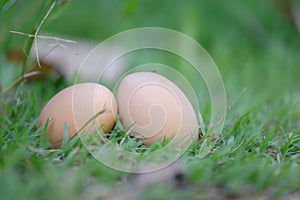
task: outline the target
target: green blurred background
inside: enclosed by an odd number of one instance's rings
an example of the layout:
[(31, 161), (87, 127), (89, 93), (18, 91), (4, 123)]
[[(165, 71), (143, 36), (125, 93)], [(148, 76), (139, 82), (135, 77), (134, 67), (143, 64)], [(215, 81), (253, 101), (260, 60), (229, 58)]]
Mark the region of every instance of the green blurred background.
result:
[[(262, 98), (273, 97), (285, 93), (293, 93), (299, 85), (299, 79), (300, 47), (299, 33), (297, 30), (295, 14), (291, 10), (299, 10), (299, 1), (287, 1), (273, 0), (261, 1), (257, 0), (245, 1), (233, 0), (229, 2), (215, 0), (211, 1), (198, 1), (194, 0), (186, 1), (157, 1), (149, 0), (141, 1), (133, 0), (119, 1), (89, 0), (84, 2), (77, 0), (71, 1), (59, 1), (52, 14), (43, 25), (40, 34), (49, 33), (71, 37), (77, 37), (92, 40), (98, 43), (115, 34), (135, 27), (163, 27), (173, 29), (188, 35), (197, 41), (206, 49), (218, 66), (224, 79), (229, 101), (234, 101), (245, 87), (247, 91), (243, 96), (244, 105), (255, 103)], [(19, 50), (24, 47), (26, 40), (24, 36), (17, 35), (7, 32), (12, 29), (28, 33), (32, 33), (50, 6), (51, 1), (19, 0), (21, 1), (5, 1), (1, 4), (12, 2), (13, 6), (1, 13), (0, 28), (0, 45), (3, 53)]]

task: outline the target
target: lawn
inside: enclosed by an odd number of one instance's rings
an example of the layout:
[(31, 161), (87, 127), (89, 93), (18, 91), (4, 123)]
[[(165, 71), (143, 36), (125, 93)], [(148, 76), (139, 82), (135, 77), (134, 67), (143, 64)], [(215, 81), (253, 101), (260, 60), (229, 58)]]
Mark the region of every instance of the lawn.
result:
[[(22, 79), (22, 74), (38, 69), (35, 59), (26, 59), (33, 40), (23, 35), (10, 33), (11, 30), (33, 34), (46, 14), (53, 1), (27, 1), (1, 0), (0, 5), (0, 179), (0, 199), (199, 199), (300, 199), (300, 33), (300, 4), (297, 0), (239, 1), (170, 1), (141, 1), (131, 0), (121, 1), (89, 0), (84, 3), (78, 0), (68, 1), (57, 1), (52, 11), (41, 27), (39, 35), (52, 35), (67, 38), (83, 38), (98, 43), (116, 34), (129, 29), (141, 27), (162, 27), (182, 32), (195, 40), (204, 47), (218, 67), (224, 82), (227, 98), (227, 110), (223, 131), (208, 152), (203, 151), (204, 140), (201, 136), (178, 161), (160, 171), (143, 174), (126, 173), (109, 168), (95, 159), (85, 148), (80, 139), (76, 139), (59, 149), (50, 149), (48, 141), (43, 139), (43, 128), (37, 129), (37, 121), (43, 107), (57, 92), (74, 83), (49, 67), (42, 65), (43, 75)], [(153, 61), (172, 66), (179, 71), (189, 76), (199, 99), (201, 113), (205, 124), (209, 123), (211, 112), (209, 96), (201, 80), (192, 78), (191, 72), (187, 70), (186, 63), (171, 55), (161, 57), (154, 52), (144, 51), (132, 56), (132, 64), (137, 65)], [(139, 144), (116, 127), (116, 144), (124, 137), (128, 137), (123, 145), (128, 150), (134, 150)], [(157, 144), (151, 150), (158, 150), (161, 146)]]

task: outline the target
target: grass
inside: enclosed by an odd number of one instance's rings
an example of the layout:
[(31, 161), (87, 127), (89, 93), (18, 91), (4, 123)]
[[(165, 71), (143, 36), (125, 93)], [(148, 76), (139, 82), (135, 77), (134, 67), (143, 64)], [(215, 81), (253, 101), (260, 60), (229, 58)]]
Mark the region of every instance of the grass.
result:
[[(289, 20), (277, 8), (283, 2), (277, 1), (255, 4), (259, 1), (247, 1), (243, 4), (236, 1), (232, 4), (203, 1), (199, 3), (192, 1), (190, 6), (183, 3), (176, 4), (167, 18), (165, 12), (169, 11), (170, 1), (158, 4), (149, 2), (142, 4), (135, 1), (126, 1), (122, 5), (113, 0), (110, 5), (100, 1), (90, 1), (95, 5), (90, 11), (87, 4), (74, 1), (64, 7), (62, 12), (55, 12), (46, 23), (43, 30), (64, 34), (72, 33), (76, 36), (83, 36), (96, 40), (102, 40), (118, 32), (132, 27), (147, 26), (163, 26), (184, 32), (196, 39), (207, 49), (220, 69), (225, 83), (230, 108), (227, 113), (225, 125), (221, 136), (210, 153), (205, 156), (200, 150), (203, 140), (198, 140), (178, 162), (184, 169), (179, 173), (170, 166), (171, 175), (164, 175), (149, 183), (153, 175), (146, 175), (144, 179), (139, 175), (119, 172), (102, 165), (87, 152), (80, 140), (76, 140), (67, 144), (64, 148), (55, 150), (48, 149), (49, 144), (41, 138), (44, 129), (36, 129), (37, 119), (44, 104), (56, 93), (70, 84), (60, 77), (47, 76), (42, 79), (31, 79), (23, 81), (5, 93), (1, 93), (0, 104), (0, 193), (2, 199), (80, 199), (125, 198), (133, 194), (135, 199), (271, 199), (300, 199), (300, 108), (299, 77), (300, 73), (299, 62), (300, 45), (299, 35)], [(17, 49), (25, 42), (20, 38), (5, 35), (1, 37), (0, 43), (3, 47), (0, 58), (1, 86), (5, 88), (22, 73), (22, 63), (12, 62), (6, 59), (6, 53), (11, 49)], [(27, 26), (23, 24), (14, 27), (15, 9), (7, 10), (0, 22), (1, 27), (0, 32), (6, 29), (30, 30), (37, 21), (33, 20)], [(131, 138), (127, 137), (123, 142), (124, 148), (134, 151), (139, 145)], [(111, 134), (117, 142), (126, 132), (122, 130), (116, 129)], [(209, 102), (201, 107), (205, 119), (209, 118)], [(106, 16), (113, 20), (114, 24), (104, 21), (98, 21)], [(32, 2), (28, 1), (26, 9), (30, 10)], [(22, 3), (13, 3), (19, 9)], [(83, 26), (79, 31), (75, 28), (79, 25)], [(266, 5), (270, 9), (262, 9)], [(88, 18), (91, 23), (85, 23)], [(154, 10), (157, 15), (153, 16)]]

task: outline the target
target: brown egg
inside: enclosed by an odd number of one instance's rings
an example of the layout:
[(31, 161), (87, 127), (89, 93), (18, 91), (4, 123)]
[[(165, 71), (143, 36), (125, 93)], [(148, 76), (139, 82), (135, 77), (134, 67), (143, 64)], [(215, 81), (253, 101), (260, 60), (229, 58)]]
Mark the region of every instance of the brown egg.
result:
[(196, 115), (191, 104), (185, 95), (176, 85), (166, 78), (158, 74), (150, 72), (138, 72), (127, 75), (120, 83), (117, 95), (120, 119), (124, 127), (131, 127), (131, 135), (140, 136), (145, 145), (150, 145), (160, 138), (162, 139), (163, 137), (172, 138), (177, 141), (180, 145), (197, 140), (198, 136), (198, 124)]
[(82, 83), (80, 84), (74, 85), (64, 89), (54, 96), (44, 107), (39, 117), (38, 123), (38, 127), (44, 125), (49, 118), (49, 122), (47, 128), (47, 135), (51, 144), (56, 148), (61, 146), (64, 133), (64, 124), (67, 123), (68, 133), (68, 137), (69, 139), (80, 132), (92, 131), (102, 125), (104, 130), (104, 131), (113, 129), (117, 112), (117, 105), (115, 97), (110, 90), (100, 84), (92, 83)]

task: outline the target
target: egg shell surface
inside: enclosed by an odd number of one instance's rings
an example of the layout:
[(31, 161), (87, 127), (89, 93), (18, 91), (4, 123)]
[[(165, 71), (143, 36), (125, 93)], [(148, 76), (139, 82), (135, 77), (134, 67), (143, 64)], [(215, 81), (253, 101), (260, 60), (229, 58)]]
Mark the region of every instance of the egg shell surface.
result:
[(132, 136), (138, 136), (142, 140), (145, 145), (150, 145), (159, 139), (163, 140), (163, 137), (172, 138), (181, 144), (190, 143), (198, 139), (198, 121), (194, 110), (190, 102), (183, 92), (172, 82), (163, 76), (152, 72), (137, 72), (125, 76), (120, 83), (117, 95), (117, 99), (120, 119), (124, 127), (128, 127), (132, 126), (130, 130)]
[(102, 125), (104, 130), (110, 130), (114, 127), (117, 111), (117, 102), (112, 92), (102, 85), (95, 83), (80, 83), (64, 89), (51, 98), (49, 102), (45, 105), (40, 114), (37, 127), (44, 125), (48, 121), (46, 135), (49, 139), (49, 142), (56, 148), (61, 147), (62, 141), (64, 134), (64, 125), (66, 122), (68, 133), (68, 139), (72, 138), (76, 134), (80, 134), (86, 131), (93, 131), (97, 128)]

